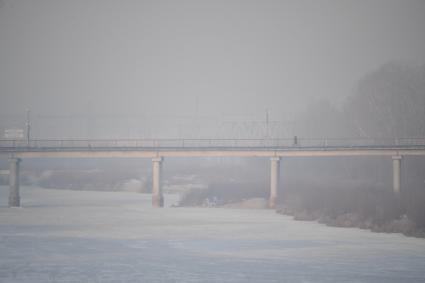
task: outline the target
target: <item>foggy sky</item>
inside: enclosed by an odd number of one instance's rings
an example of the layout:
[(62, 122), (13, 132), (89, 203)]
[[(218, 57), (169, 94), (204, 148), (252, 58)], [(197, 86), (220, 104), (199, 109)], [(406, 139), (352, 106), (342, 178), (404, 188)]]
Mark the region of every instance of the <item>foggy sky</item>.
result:
[(246, 117), (253, 120), (263, 118), (265, 109), (269, 109), (273, 120), (289, 120), (312, 99), (328, 98), (337, 105), (352, 92), (356, 82), (365, 74), (390, 61), (422, 65), (425, 61), (425, 1), (374, 0), (330, 1), (114, 1), (2, 0), (0, 6), (0, 110), (2, 115), (24, 115), (27, 108), (39, 115), (134, 115), (178, 117), (183, 116)]

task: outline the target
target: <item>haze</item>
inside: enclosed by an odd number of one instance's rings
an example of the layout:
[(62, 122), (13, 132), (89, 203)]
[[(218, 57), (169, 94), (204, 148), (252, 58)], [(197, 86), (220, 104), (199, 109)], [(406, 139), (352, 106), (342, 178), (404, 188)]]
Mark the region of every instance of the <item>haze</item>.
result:
[[(58, 1), (2, 0), (0, 7), (0, 86), (2, 127), (23, 127), (26, 109), (31, 109), (34, 137), (120, 137), (125, 136), (148, 137), (195, 137), (193, 123), (209, 129), (202, 135), (215, 137), (219, 127), (225, 121), (263, 121), (267, 110), (271, 120), (285, 122), (296, 120), (297, 113), (313, 100), (328, 99), (336, 106), (340, 105), (353, 90), (358, 80), (387, 62), (398, 62), (417, 65), (425, 63), (425, 1), (151, 1)], [(91, 124), (94, 129), (82, 132), (81, 125)]]
[(0, 0), (0, 282), (16, 283), (77, 282), (193, 282), (254, 283), (265, 282), (380, 282), (425, 283), (425, 0), (239, 0), (151, 0)]

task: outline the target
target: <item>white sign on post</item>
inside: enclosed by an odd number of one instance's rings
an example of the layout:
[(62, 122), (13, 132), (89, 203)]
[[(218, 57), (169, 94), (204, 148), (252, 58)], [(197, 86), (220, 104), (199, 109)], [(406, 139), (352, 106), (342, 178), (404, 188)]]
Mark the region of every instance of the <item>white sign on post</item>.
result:
[(4, 137), (8, 139), (23, 139), (24, 137), (24, 130), (22, 129), (6, 129), (4, 133)]

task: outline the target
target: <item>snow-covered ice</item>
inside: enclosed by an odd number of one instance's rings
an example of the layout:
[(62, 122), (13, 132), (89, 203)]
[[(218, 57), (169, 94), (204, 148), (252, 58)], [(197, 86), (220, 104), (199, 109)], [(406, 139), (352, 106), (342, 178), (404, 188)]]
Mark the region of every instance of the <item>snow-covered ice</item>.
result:
[[(379, 234), (357, 229), (335, 228), (312, 222), (298, 222), (269, 210), (247, 210), (212, 208), (177, 208), (169, 207), (162, 209), (151, 208), (149, 195), (127, 192), (97, 192), (52, 190), (29, 187), (22, 187), (22, 208), (7, 208), (7, 187), (1, 186), (0, 191), (0, 282), (322, 282), (425, 282), (425, 240), (406, 237), (399, 234)], [(166, 195), (168, 205), (177, 200), (176, 196)]]

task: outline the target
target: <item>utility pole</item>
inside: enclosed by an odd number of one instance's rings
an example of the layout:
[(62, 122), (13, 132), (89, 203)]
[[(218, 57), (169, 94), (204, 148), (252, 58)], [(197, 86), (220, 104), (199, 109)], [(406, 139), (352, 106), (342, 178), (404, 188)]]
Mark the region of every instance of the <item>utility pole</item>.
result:
[(266, 123), (265, 127), (266, 125), (266, 130), (265, 137), (268, 138), (269, 138), (269, 111), (270, 110), (266, 109), (266, 118), (265, 123)]
[(30, 111), (28, 108), (26, 111), (26, 133), (27, 145), (29, 148), (30, 144), (30, 135), (31, 131), (30, 116)]

